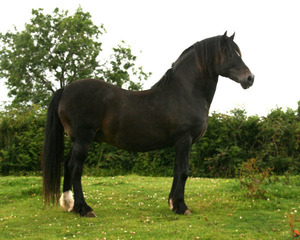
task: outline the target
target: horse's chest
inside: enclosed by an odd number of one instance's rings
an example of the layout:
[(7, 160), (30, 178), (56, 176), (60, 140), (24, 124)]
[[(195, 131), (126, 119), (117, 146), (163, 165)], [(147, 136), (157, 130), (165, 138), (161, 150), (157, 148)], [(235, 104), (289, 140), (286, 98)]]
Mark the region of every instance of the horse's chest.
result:
[(190, 133), (192, 137), (193, 141), (194, 142), (200, 138), (204, 135), (207, 129), (208, 125), (208, 117), (206, 114), (205, 116), (201, 116), (198, 120), (197, 118), (197, 122), (196, 122), (191, 126)]

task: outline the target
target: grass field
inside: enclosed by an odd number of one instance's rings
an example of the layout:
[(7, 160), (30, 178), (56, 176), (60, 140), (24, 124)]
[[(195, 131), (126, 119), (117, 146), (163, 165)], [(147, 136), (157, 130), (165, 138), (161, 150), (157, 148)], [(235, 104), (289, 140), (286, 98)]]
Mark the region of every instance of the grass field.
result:
[(265, 199), (256, 199), (247, 197), (247, 191), (240, 189), (239, 181), (232, 179), (188, 179), (186, 190), (186, 201), (193, 214), (189, 216), (178, 216), (169, 210), (167, 200), (172, 180), (171, 178), (141, 177), (133, 175), (132, 176), (108, 177), (83, 177), (83, 185), (87, 201), (99, 217), (90, 219), (80, 217), (72, 213), (65, 212), (58, 207), (44, 207), (41, 195), (41, 177), (0, 177), (0, 239), (18, 239), (22, 238), (33, 239), (292, 239), (291, 230), (295, 229), (300, 230), (300, 176), (290, 178), (288, 184), (284, 177), (274, 182), (263, 186), (266, 191)]

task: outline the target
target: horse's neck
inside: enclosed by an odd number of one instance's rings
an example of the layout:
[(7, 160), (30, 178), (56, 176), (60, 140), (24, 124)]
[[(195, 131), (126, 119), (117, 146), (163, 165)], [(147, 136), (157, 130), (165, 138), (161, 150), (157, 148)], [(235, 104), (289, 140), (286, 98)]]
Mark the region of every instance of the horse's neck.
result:
[(194, 101), (198, 101), (202, 103), (204, 100), (207, 105), (209, 109), (212, 102), (215, 92), (218, 80), (218, 76), (210, 73), (199, 72), (196, 66), (192, 64), (186, 65), (182, 64), (181, 66), (177, 66), (174, 70), (173, 81), (175, 81), (181, 93), (188, 97), (193, 98)]
[(172, 98), (177, 98), (181, 96), (187, 99), (189, 98), (191, 102), (202, 104), (205, 104), (209, 110), (215, 91), (218, 79), (218, 76), (212, 73), (204, 72), (200, 72), (198, 65), (197, 67), (196, 56), (194, 50), (195, 49), (191, 47), (185, 51), (166, 73), (158, 83), (153, 86), (151, 91), (156, 94), (159, 92)]
[(209, 75), (203, 75), (201, 76), (200, 76), (198, 80), (197, 80), (200, 84), (198, 88), (199, 93), (206, 99), (208, 105), (210, 106), (212, 102), (216, 89), (218, 80), (218, 76), (217, 75), (213, 76)]

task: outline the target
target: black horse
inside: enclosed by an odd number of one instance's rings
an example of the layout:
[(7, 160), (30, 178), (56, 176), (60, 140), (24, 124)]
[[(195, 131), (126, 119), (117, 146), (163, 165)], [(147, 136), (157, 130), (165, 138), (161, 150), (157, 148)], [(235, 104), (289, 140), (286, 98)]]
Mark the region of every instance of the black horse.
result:
[[(189, 170), (189, 155), (192, 144), (204, 134), (207, 128), (209, 110), (216, 88), (219, 75), (229, 78), (241, 84), (245, 90), (254, 83), (254, 76), (242, 60), (240, 49), (234, 41), (234, 35), (228, 37), (226, 32), (224, 35), (213, 37), (196, 43), (184, 51), (177, 60), (161, 79), (150, 90), (142, 91), (128, 91), (100, 80), (90, 79), (77, 81), (54, 93), (48, 112), (43, 153), (43, 195), (46, 203), (58, 201), (60, 194), (60, 166), (63, 159), (64, 129), (70, 137), (72, 142), (72, 148), (64, 163), (64, 175), (63, 194), (60, 199), (61, 206), (66, 210), (78, 213), (82, 216), (91, 217), (96, 216), (91, 207), (86, 204), (82, 190), (81, 179), (84, 163), (90, 146), (93, 141), (105, 142), (123, 149), (131, 151), (146, 151), (175, 146), (174, 178), (168, 201), (170, 208), (178, 214), (191, 214), (184, 200), (184, 192)], [(75, 201), (73, 201), (71, 188), (73, 187)]]

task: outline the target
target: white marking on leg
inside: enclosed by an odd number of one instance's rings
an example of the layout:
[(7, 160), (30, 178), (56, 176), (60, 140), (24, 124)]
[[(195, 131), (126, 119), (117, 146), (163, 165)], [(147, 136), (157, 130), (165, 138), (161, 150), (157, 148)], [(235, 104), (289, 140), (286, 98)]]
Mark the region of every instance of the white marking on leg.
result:
[(60, 203), (60, 205), (64, 210), (69, 212), (72, 211), (74, 204), (73, 196), (72, 195), (72, 191), (71, 190), (64, 192), (61, 196), (59, 201)]
[(173, 210), (173, 200), (171, 199), (170, 198), (169, 203), (170, 209)]

